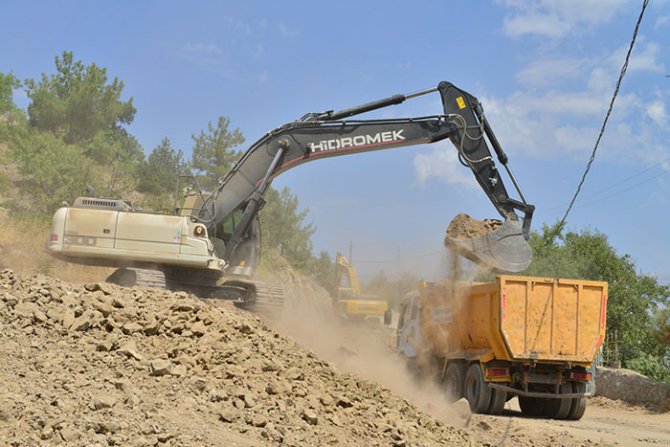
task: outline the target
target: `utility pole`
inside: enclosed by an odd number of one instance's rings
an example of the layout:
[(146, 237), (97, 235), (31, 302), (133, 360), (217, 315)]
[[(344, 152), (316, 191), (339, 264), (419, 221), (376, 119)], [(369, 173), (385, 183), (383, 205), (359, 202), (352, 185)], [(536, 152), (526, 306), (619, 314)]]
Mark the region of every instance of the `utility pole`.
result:
[(349, 242), (349, 262), (352, 266), (353, 265), (352, 252), (353, 244), (351, 239)]

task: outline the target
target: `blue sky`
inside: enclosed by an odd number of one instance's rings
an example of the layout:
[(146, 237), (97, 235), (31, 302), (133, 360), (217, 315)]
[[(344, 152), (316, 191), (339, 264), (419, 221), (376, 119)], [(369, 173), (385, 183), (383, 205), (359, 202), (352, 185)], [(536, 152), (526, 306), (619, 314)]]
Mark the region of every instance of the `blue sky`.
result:
[[(130, 129), (148, 153), (165, 137), (190, 155), (193, 135), (224, 114), (243, 132), (250, 144), (272, 129), (312, 111), (345, 108), (399, 93), (411, 93), (448, 80), (479, 97), (529, 202), (537, 205), (534, 228), (561, 218), (583, 172), (604, 117), (641, 8), (642, 0), (354, 1), (241, 1), (74, 1), (4, 1), (0, 24), (0, 72), (12, 71), (20, 80), (54, 72), (54, 57), (67, 49), (86, 64), (95, 63), (125, 82), (124, 98), (133, 97), (138, 113)], [(352, 240), (354, 262), (365, 278), (382, 268), (391, 277), (400, 269), (434, 280), (445, 272), (442, 242), (446, 225), (461, 210), (477, 218), (499, 217), (468, 171), (457, 163), (455, 150), (448, 142), (323, 160), (303, 165), (276, 178), (275, 187), (289, 186), (310, 211), (309, 218), (316, 226), (315, 251), (347, 251)], [(592, 171), (569, 218), (567, 228), (603, 231), (620, 254), (629, 254), (641, 270), (670, 283), (670, 231), (670, 145), (670, 0), (652, 0), (645, 15), (630, 65)], [(369, 114), (370, 118), (432, 115), (441, 112), (437, 94)], [(18, 90), (15, 102), (24, 107), (28, 99)]]

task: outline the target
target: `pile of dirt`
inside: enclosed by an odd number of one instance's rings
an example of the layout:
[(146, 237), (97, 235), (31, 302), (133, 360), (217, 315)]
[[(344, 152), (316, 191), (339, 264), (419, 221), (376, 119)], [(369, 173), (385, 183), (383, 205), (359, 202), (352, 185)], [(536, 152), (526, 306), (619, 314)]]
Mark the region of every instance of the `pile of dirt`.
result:
[(0, 445), (134, 445), (138, 446), (267, 445), (306, 446), (339, 445), (471, 445), (470, 436), (425, 414), (381, 386), (348, 374), (339, 373), (329, 364), (279, 334), (257, 317), (240, 310), (201, 301), (186, 293), (149, 289), (125, 289), (104, 283), (73, 285), (45, 276), (23, 277), (8, 269), (0, 272), (0, 404)]
[(670, 384), (658, 382), (634, 371), (622, 368), (618, 369), (598, 367), (596, 373), (596, 395), (605, 397), (611, 400), (617, 400), (626, 402), (630, 404), (644, 406), (654, 411), (663, 412), (670, 411)]
[(491, 219), (478, 220), (471, 218), (468, 214), (460, 213), (452, 220), (447, 229), (447, 238), (458, 240), (469, 239), (475, 237), (481, 236), (491, 231), (496, 229), (502, 225), (501, 220)]

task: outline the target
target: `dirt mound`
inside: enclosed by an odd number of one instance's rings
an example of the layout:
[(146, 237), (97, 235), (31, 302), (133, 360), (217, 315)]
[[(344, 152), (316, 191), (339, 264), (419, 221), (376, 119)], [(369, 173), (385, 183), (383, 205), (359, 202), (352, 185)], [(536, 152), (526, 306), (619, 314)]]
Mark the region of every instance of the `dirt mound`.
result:
[(76, 286), (44, 276), (24, 277), (7, 270), (0, 272), (0, 365), (0, 445), (135, 445), (139, 446), (266, 445), (470, 445), (469, 435), (435, 420), (381, 386), (335, 370), (329, 364), (279, 334), (253, 315), (226, 306), (218, 307), (185, 294), (151, 289), (123, 289), (102, 282)]
[(596, 375), (596, 395), (604, 397), (609, 399), (623, 401), (635, 405), (641, 405), (655, 411), (662, 412), (670, 411), (670, 384), (658, 382), (634, 371), (625, 369), (617, 369), (598, 367)]
[(491, 219), (477, 220), (470, 217), (468, 214), (460, 213), (451, 221), (447, 229), (447, 237), (453, 239), (461, 240), (481, 236), (491, 231), (496, 229), (502, 225), (501, 220)]

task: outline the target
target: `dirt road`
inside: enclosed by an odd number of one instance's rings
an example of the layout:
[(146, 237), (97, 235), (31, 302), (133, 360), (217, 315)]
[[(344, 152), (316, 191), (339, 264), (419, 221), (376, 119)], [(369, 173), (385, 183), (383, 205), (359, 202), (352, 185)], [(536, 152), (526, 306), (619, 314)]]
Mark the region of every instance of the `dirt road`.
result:
[[(549, 420), (532, 418), (522, 415), (516, 399), (509, 400), (506, 411), (500, 416), (491, 416), (473, 415), (468, 424), (468, 429), (478, 441), (495, 446), (572, 445), (592, 445), (607, 446), (611, 445), (630, 446), (670, 445), (670, 413), (653, 413), (643, 408), (627, 406), (617, 402), (597, 397), (590, 400), (585, 416), (579, 421)], [(454, 405), (467, 412), (467, 403), (462, 400)]]

